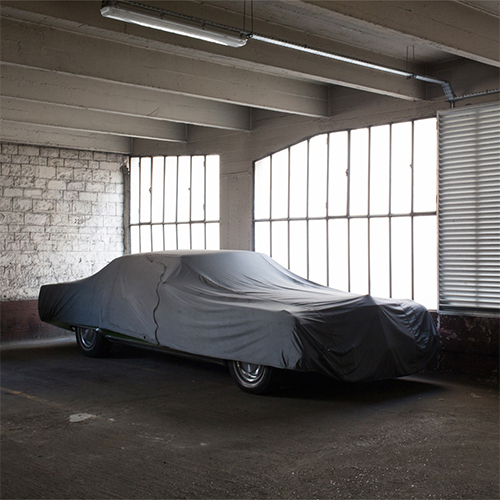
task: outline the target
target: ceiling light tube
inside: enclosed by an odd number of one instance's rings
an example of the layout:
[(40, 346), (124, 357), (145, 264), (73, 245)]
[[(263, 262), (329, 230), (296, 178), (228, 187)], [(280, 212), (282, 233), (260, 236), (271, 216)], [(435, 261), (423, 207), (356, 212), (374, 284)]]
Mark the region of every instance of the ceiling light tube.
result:
[(150, 14), (128, 9), (115, 4), (110, 4), (101, 8), (101, 13), (103, 17), (109, 18), (173, 33), (227, 46), (234, 47), (241, 47), (245, 45), (247, 40), (246, 36), (237, 34), (225, 33), (207, 29), (203, 24), (198, 26), (187, 24), (181, 21), (167, 19), (164, 15), (160, 17)]

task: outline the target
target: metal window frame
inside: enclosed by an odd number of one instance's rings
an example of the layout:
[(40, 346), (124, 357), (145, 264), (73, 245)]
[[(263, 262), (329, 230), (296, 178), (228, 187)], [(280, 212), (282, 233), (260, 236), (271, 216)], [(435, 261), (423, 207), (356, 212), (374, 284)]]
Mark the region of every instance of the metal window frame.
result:
[[(166, 240), (165, 233), (166, 227), (175, 227), (175, 249), (179, 249), (179, 227), (189, 225), (189, 248), (193, 250), (193, 245), (192, 228), (193, 224), (203, 224), (204, 228), (204, 248), (207, 248), (207, 224), (219, 224), (220, 230), (220, 214), (218, 220), (207, 219), (206, 207), (207, 195), (207, 156), (217, 156), (219, 155), (181, 155), (189, 159), (189, 180), (190, 184), (189, 195), (189, 215), (187, 221), (179, 221), (179, 204), (180, 200), (179, 191), (179, 161), (182, 156), (176, 156), (168, 155), (142, 156), (130, 157), (138, 160), (139, 176), (139, 185), (135, 187), (130, 184), (129, 189), (129, 197), (137, 196), (138, 212), (138, 222), (131, 223), (129, 216), (128, 227), (128, 231), (130, 242), (130, 246), (132, 249), (132, 228), (137, 227), (139, 236), (138, 239), (138, 250), (140, 254), (143, 251), (142, 246), (142, 227), (150, 227), (149, 231), (151, 242), (151, 249), (154, 250), (153, 241), (153, 227), (162, 226), (162, 231), (163, 251), (166, 247)], [(193, 178), (193, 157), (203, 157), (204, 176), (203, 193), (204, 198), (203, 203), (203, 219), (192, 220), (192, 213), (193, 199), (191, 190)], [(175, 212), (174, 221), (165, 222), (167, 165), (167, 158), (176, 158)], [(142, 177), (140, 172), (143, 167), (143, 160), (150, 160), (150, 173), (151, 185), (149, 186), (150, 196), (150, 218), (149, 222), (141, 222)], [(160, 222), (153, 222), (153, 193), (155, 189), (160, 189), (162, 193), (162, 216)], [(153, 172), (154, 158), (162, 158), (163, 164), (163, 181), (161, 187), (153, 185)], [(220, 170), (219, 172), (219, 183), (220, 181)]]
[[(255, 178), (256, 162), (269, 158), (270, 169), (269, 212), (269, 218), (255, 218), (255, 181), (253, 197), (254, 204), (253, 221), (253, 247), (255, 251), (255, 223), (269, 222), (270, 240), (270, 256), (273, 257), (272, 232), (272, 222), (288, 221), (288, 268), (290, 268), (290, 222), (305, 221), (307, 242), (306, 249), (306, 257), (307, 279), (310, 279), (310, 242), (309, 225), (312, 220), (326, 221), (326, 285), (330, 286), (330, 274), (329, 221), (336, 220), (347, 220), (347, 266), (348, 292), (352, 289), (351, 232), (351, 221), (361, 219), (367, 221), (367, 265), (368, 273), (367, 280), (368, 293), (371, 293), (372, 286), (371, 279), (371, 219), (388, 219), (389, 277), (389, 295), (393, 297), (393, 221), (399, 218), (409, 218), (411, 235), (411, 253), (410, 257), (411, 267), (411, 298), (414, 299), (415, 291), (415, 257), (414, 224), (415, 218), (430, 216), (437, 217), (437, 201), (435, 211), (415, 211), (414, 207), (415, 189), (414, 174), (415, 146), (415, 124), (419, 119), (389, 123), (389, 158), (388, 199), (387, 213), (381, 214), (372, 214), (370, 205), (371, 187), (372, 161), (371, 143), (373, 127), (362, 127), (368, 130), (368, 144), (367, 213), (362, 215), (352, 215), (350, 205), (352, 192), (351, 173), (351, 159), (352, 131), (361, 129), (351, 129), (337, 132), (347, 132), (347, 159), (346, 208), (345, 215), (329, 215), (328, 203), (330, 198), (330, 184), (329, 180), (331, 161), (330, 146), (331, 132), (327, 134), (326, 204), (326, 213), (325, 217), (317, 216), (309, 216), (310, 176), (310, 141), (315, 137), (305, 138), (307, 155), (306, 211), (306, 217), (290, 217), (290, 173), (291, 149), (295, 144), (255, 161), (254, 166), (254, 180)], [(393, 127), (400, 123), (411, 123), (411, 175), (410, 186), (411, 192), (410, 213), (392, 213), (393, 147)], [(272, 199), (273, 155), (284, 151), (288, 150), (288, 218), (272, 218)]]

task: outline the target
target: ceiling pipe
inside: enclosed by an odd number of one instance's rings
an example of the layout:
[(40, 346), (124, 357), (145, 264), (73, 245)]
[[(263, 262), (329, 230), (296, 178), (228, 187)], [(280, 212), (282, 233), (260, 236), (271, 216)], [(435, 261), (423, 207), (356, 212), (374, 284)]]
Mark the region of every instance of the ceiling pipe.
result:
[(417, 80), (429, 83), (441, 85), (442, 88), (448, 101), (453, 102), (456, 97), (449, 82), (447, 81), (402, 70), (392, 68), (349, 57), (328, 52), (302, 45), (266, 36), (253, 33), (248, 35), (249, 38), (259, 41), (323, 57), (358, 66), (383, 72), (394, 75)]
[(102, 2), (101, 14), (106, 17), (174, 33), (234, 47), (241, 47), (245, 45), (248, 39), (270, 44), (366, 68), (409, 79), (413, 79), (427, 83), (440, 85), (450, 105), (454, 106), (455, 101), (497, 93), (500, 93), (500, 89), (490, 90), (465, 95), (457, 97), (448, 81), (393, 68), (333, 53), (291, 42), (259, 34), (253, 32), (253, 10), (251, 15), (252, 21), (252, 32), (177, 13), (164, 10), (128, 0), (114, 0)]

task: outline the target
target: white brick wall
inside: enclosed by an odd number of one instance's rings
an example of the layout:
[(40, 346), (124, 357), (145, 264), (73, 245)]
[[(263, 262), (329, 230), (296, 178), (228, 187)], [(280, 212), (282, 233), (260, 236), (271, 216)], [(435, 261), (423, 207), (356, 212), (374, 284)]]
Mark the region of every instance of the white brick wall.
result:
[(123, 254), (123, 183), (121, 168), (129, 159), (124, 155), (2, 143), (0, 148), (0, 280), (1, 300), (13, 300), (36, 299), (41, 285), (79, 279), (95, 273), (114, 258)]

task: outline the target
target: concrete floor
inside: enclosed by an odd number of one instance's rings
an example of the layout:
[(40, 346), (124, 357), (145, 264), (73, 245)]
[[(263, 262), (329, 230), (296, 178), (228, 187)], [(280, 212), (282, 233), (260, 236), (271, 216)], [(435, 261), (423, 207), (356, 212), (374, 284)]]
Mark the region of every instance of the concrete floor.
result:
[(431, 375), (410, 377), (379, 383), (349, 385), (314, 376), (294, 377), (274, 396), (253, 396), (236, 389), (224, 367), (121, 346), (107, 359), (89, 359), (80, 355), (74, 342), (62, 342), (30, 348), (2, 349), (1, 381), (2, 393), (1, 499), (55, 498), (219, 498), (356, 498), (361, 499), (382, 498), (442, 498), (499, 499), (499, 388)]

